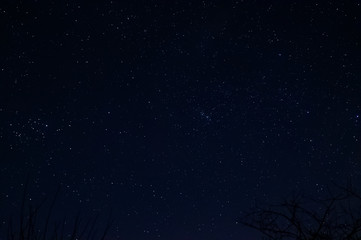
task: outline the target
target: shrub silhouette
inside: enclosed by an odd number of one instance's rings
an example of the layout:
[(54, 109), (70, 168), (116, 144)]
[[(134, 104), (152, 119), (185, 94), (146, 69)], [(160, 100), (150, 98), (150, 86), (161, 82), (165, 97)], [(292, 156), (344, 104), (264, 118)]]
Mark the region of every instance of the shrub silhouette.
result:
[(361, 194), (357, 192), (351, 184), (346, 187), (336, 185), (338, 194), (334, 194), (333, 191), (328, 190), (328, 197), (318, 200), (302, 197), (293, 197), (277, 205), (272, 205), (265, 207), (258, 207), (245, 214), (241, 219), (241, 223), (246, 226), (255, 229), (263, 235), (265, 239), (274, 239), (319, 240), (361, 240)]
[[(105, 240), (107, 234), (111, 225), (112, 221), (110, 216), (102, 232), (98, 233), (96, 228), (98, 223), (99, 214), (92, 218), (88, 218), (81, 228), (81, 217), (78, 213), (73, 222), (72, 227), (68, 228), (66, 227), (67, 221), (65, 217), (63, 219), (60, 223), (56, 221), (52, 222), (51, 219), (56, 200), (60, 191), (59, 187), (46, 212), (45, 218), (39, 214), (45, 201), (42, 201), (39, 205), (35, 207), (29, 204), (27, 209), (25, 209), (27, 203), (26, 199), (28, 180), (24, 186), (19, 219), (18, 226), (15, 225), (12, 218), (9, 219), (7, 228), (6, 237), (7, 240), (84, 240)], [(39, 222), (39, 218), (45, 219), (45, 222)]]

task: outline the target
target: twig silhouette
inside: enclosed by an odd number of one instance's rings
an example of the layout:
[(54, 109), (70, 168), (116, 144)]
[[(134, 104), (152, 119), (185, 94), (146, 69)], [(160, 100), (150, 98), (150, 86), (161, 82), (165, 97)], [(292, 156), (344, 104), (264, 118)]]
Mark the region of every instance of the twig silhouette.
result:
[[(97, 236), (97, 231), (96, 227), (99, 217), (99, 213), (93, 218), (88, 218), (84, 226), (81, 227), (81, 217), (80, 210), (76, 217), (70, 234), (66, 233), (67, 229), (66, 225), (67, 221), (65, 215), (60, 224), (57, 222), (52, 222), (52, 217), (55, 204), (60, 192), (60, 186), (57, 190), (53, 198), (47, 211), (43, 227), (39, 227), (38, 220), (41, 216), (40, 212), (46, 199), (43, 199), (37, 207), (33, 207), (30, 203), (26, 211), (25, 207), (27, 204), (26, 200), (29, 183), (29, 176), (24, 185), (24, 186), (20, 208), (20, 217), (19, 221), (18, 232), (14, 232), (14, 226), (11, 216), (9, 219), (6, 234), (6, 239), (9, 240), (92, 240), (94, 239), (105, 240), (112, 223), (111, 213), (104, 230), (101, 236)], [(52, 231), (48, 229), (52, 227)]]

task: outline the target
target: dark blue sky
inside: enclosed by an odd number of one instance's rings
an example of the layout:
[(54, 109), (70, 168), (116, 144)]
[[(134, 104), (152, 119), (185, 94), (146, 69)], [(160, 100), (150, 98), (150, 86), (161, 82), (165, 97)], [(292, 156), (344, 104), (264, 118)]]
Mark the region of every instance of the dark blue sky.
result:
[(361, 166), (360, 124), (361, 114), (361, 5), (359, 1), (234, 1), (226, 3), (221, 1), (103, 1), (97, 3), (79, 1), (3, 1), (0, 5), (0, 197), (2, 225), (6, 226), (9, 215), (15, 215), (19, 210), (22, 188), (28, 174), (30, 178), (27, 199), (35, 205), (45, 197), (51, 198), (60, 184), (61, 189), (55, 210), (54, 222), (66, 214), (71, 219), (79, 209), (86, 218), (99, 212), (106, 218), (111, 210), (116, 219), (108, 239), (214, 240), (251, 239), (257, 235), (236, 223), (237, 219), (256, 202), (274, 202), (298, 192), (321, 198), (332, 181), (341, 184), (349, 180), (356, 182), (360, 180)]

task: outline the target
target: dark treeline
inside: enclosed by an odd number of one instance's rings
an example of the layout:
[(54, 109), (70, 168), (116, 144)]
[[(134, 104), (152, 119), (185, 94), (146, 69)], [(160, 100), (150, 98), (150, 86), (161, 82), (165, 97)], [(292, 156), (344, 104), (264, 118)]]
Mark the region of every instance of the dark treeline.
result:
[(256, 207), (247, 213), (241, 218), (240, 222), (246, 226), (253, 228), (262, 233), (265, 239), (277, 240), (284, 239), (307, 240), (361, 240), (361, 195), (352, 184), (348, 184), (346, 187), (337, 185), (331, 190), (327, 189), (327, 197), (320, 199), (315, 199), (311, 197), (297, 196), (292, 197), (278, 204), (261, 207)]
[[(99, 213), (92, 217), (86, 217), (81, 215), (80, 210), (75, 217), (62, 217), (60, 221), (58, 216), (54, 216), (54, 209), (61, 190), (59, 186), (52, 199), (43, 199), (36, 207), (27, 201), (28, 180), (24, 187), (20, 208), (20, 215), (14, 218), (13, 216), (9, 217), (6, 226), (2, 228), (1, 236), (9, 240), (81, 240), (105, 240), (112, 223), (112, 218), (110, 214), (105, 226), (99, 222)], [(101, 229), (98, 228), (102, 225)]]

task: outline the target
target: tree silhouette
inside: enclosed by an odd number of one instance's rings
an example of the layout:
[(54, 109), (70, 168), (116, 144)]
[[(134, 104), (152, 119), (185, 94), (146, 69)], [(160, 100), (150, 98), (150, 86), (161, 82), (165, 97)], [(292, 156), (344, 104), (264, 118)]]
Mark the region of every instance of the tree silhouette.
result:
[(361, 240), (361, 194), (357, 192), (353, 186), (350, 184), (346, 187), (336, 185), (338, 194), (335, 194), (329, 190), (326, 198), (321, 199), (315, 199), (303, 197), (293, 197), (277, 205), (271, 205), (266, 207), (256, 208), (247, 213), (242, 217), (240, 222), (245, 226), (253, 228), (262, 233), (265, 239), (272, 239), (276, 240), (285, 239), (308, 240)]
[[(68, 220), (64, 217), (62, 221), (58, 222), (50, 220), (53, 214), (53, 209), (59, 193), (60, 187), (56, 192), (47, 209), (45, 215), (40, 213), (43, 207), (43, 203), (47, 200), (44, 199), (39, 205), (35, 207), (27, 203), (26, 198), (28, 186), (29, 177), (24, 187), (18, 224), (14, 224), (12, 217), (9, 218), (6, 236), (7, 240), (69, 240), (105, 240), (105, 239), (113, 220), (110, 214), (104, 230), (100, 232), (97, 231), (97, 227), (99, 215), (97, 215), (93, 218), (88, 218), (86, 222), (82, 224), (80, 213), (73, 219)], [(73, 222), (72, 226), (68, 227), (68, 232), (66, 229), (67, 222)], [(27, 211), (26, 209), (26, 205), (28, 205)]]

